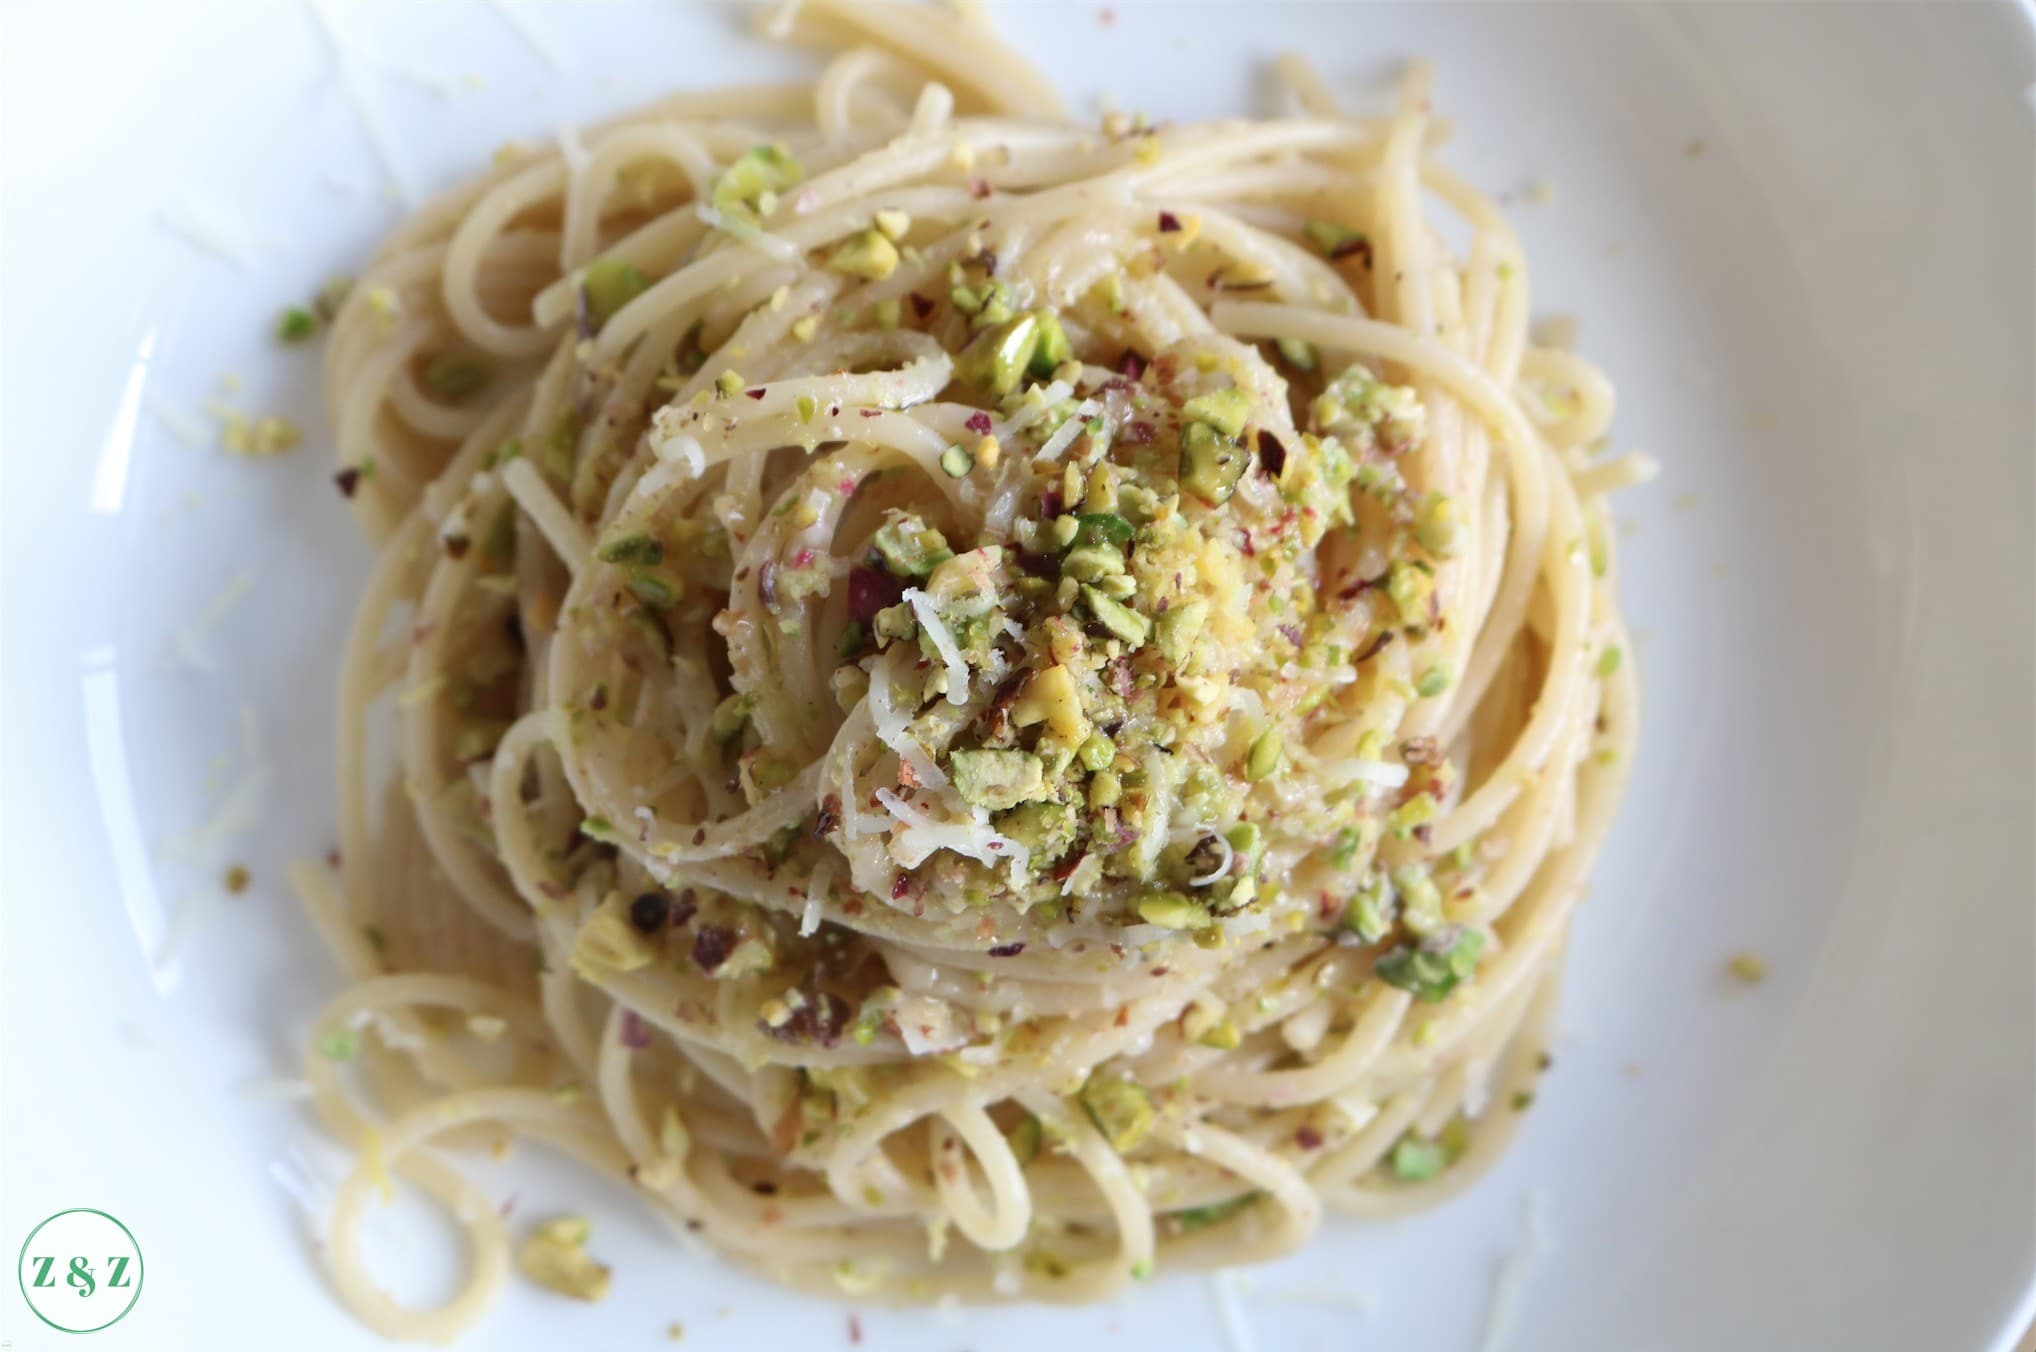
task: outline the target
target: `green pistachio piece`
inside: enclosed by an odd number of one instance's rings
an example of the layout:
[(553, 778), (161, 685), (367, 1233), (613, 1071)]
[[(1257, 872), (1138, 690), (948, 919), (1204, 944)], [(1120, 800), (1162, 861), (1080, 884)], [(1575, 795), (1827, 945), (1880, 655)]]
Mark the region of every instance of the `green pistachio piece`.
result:
[(1038, 379), (1048, 379), (1061, 363), (1075, 359), (1073, 350), (1058, 316), (1054, 311), (1042, 309), (1032, 312), (1037, 320), (1038, 341), (1028, 365), (1029, 373)]
[(1079, 833), (1079, 817), (1073, 804), (1050, 801), (1030, 801), (998, 814), (995, 820), (997, 830), (1029, 849), (1036, 865), (1059, 859), (1072, 847)]
[(1164, 1213), (1179, 1230), (1186, 1231), (1204, 1228), (1219, 1223), (1256, 1202), (1262, 1195), (1256, 1189), (1226, 1201), (1205, 1206)]
[(1463, 532), (1458, 512), (1453, 499), (1439, 492), (1430, 492), (1423, 497), (1416, 511), (1416, 539), (1422, 548), (1439, 558), (1452, 558), (1460, 552)]
[(657, 565), (663, 561), (664, 551), (662, 543), (654, 537), (643, 531), (629, 531), (606, 538), (596, 547), (596, 556), (601, 562), (634, 565)]
[(1137, 910), (1140, 917), (1149, 923), (1172, 929), (1200, 929), (1210, 923), (1210, 915), (1205, 907), (1180, 892), (1167, 891), (1147, 895), (1138, 901)]
[(1151, 634), (1151, 622), (1142, 615), (1110, 597), (1092, 585), (1082, 585), (1081, 595), (1090, 612), (1105, 629), (1133, 648), (1141, 647)]
[(1278, 727), (1268, 727), (1254, 741), (1249, 751), (1246, 768), (1247, 778), (1255, 782), (1269, 778), (1278, 771), (1283, 757), (1283, 739)]
[(1000, 397), (1014, 392), (1026, 372), (1038, 341), (1038, 323), (1036, 314), (1028, 312), (977, 336), (962, 351), (956, 361), (957, 378)]
[(1078, 749), (1077, 754), (1085, 769), (1093, 773), (1108, 769), (1113, 762), (1116, 751), (1115, 745), (1107, 735), (1101, 732), (1092, 732)]
[(956, 751), (951, 755), (949, 769), (961, 798), (971, 805), (993, 811), (1012, 808), (1021, 803), (1046, 796), (1048, 790), (1044, 781), (1044, 768), (1038, 756), (1018, 750), (981, 749)]
[(1160, 651), (1170, 665), (1177, 669), (1185, 667), (1206, 624), (1210, 609), (1208, 601), (1193, 598), (1171, 606), (1156, 619), (1156, 641)]
[(1124, 574), (1125, 560), (1117, 549), (1099, 545), (1091, 546), (1078, 546), (1067, 553), (1062, 560), (1062, 573), (1085, 582), (1101, 582), (1104, 578)]
[(958, 479), (966, 477), (975, 467), (975, 457), (969, 449), (959, 443), (950, 445), (940, 456), (939, 463), (941, 468), (949, 477)]
[(441, 356), (432, 360), (427, 366), (424, 377), (425, 386), (435, 395), (448, 401), (459, 402), (471, 397), (486, 387), (493, 378), (493, 369), (488, 363), (477, 358)]
[(717, 705), (710, 722), (710, 734), (717, 742), (725, 742), (739, 734), (747, 724), (758, 699), (754, 692), (740, 692), (727, 697)]
[(1181, 408), (1183, 421), (1208, 425), (1226, 438), (1235, 439), (1242, 433), (1251, 411), (1249, 397), (1240, 389), (1232, 387), (1190, 398)]
[(1304, 229), (1309, 240), (1326, 256), (1333, 259), (1343, 257), (1355, 251), (1366, 242), (1366, 235), (1330, 220), (1316, 219), (1307, 222)]
[(275, 333), (278, 340), (287, 344), (301, 343), (315, 335), (318, 325), (317, 317), (311, 310), (294, 306), (284, 310), (277, 322)]
[(954, 555), (943, 534), (914, 514), (893, 518), (875, 532), (872, 545), (887, 570), (898, 577), (924, 577)]
[(580, 284), (587, 314), (594, 327), (598, 329), (650, 285), (644, 273), (632, 263), (617, 259), (601, 259), (590, 264), (581, 272)]
[(1156, 1113), (1149, 1094), (1144, 1087), (1131, 1080), (1091, 1078), (1081, 1089), (1080, 1097), (1086, 1112), (1114, 1149), (1121, 1153), (1134, 1149), (1150, 1131), (1156, 1119)]
[(1210, 423), (1194, 422), (1185, 427), (1182, 437), (1182, 456), (1180, 478), (1183, 487), (1210, 506), (1219, 506), (1228, 501), (1249, 464), (1249, 453), (1233, 441), (1227, 440)]
[(826, 265), (832, 270), (867, 280), (880, 280), (889, 276), (898, 267), (900, 256), (896, 244), (879, 230), (868, 228), (850, 235), (836, 249)]
[(1291, 338), (1277, 339), (1275, 345), (1281, 357), (1290, 365), (1301, 372), (1313, 372), (1317, 366), (1317, 356), (1314, 347), (1305, 341)]
[(1425, 1140), (1409, 1135), (1402, 1138), (1389, 1154), (1389, 1166), (1396, 1177), (1409, 1182), (1425, 1181), (1439, 1175), (1447, 1164), (1444, 1148), (1438, 1142)]
[(1438, 1003), (1473, 973), (1484, 946), (1484, 933), (1471, 928), (1447, 927), (1417, 944), (1401, 943), (1381, 956), (1374, 966), (1375, 973), (1390, 985), (1409, 991), (1425, 1002)]
[(736, 160), (717, 178), (711, 191), (712, 206), (723, 212), (746, 212), (764, 199), (765, 195), (780, 193), (800, 182), (804, 175), (803, 167), (784, 146), (775, 144), (754, 147)]
[(1027, 1166), (1039, 1155), (1043, 1142), (1043, 1125), (1036, 1116), (1028, 1114), (1007, 1132), (1006, 1139), (1020, 1168)]
[(1072, 518), (1075, 528), (1073, 543), (1078, 546), (1108, 545), (1121, 550), (1131, 545), (1136, 532), (1129, 521), (1116, 513), (1098, 512), (1078, 514)]

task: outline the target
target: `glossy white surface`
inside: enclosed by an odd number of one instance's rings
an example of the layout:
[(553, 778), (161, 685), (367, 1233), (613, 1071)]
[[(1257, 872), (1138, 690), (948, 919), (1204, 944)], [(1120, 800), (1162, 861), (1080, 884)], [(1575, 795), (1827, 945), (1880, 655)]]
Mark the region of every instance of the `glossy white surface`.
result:
[[(1582, 316), (1582, 344), (1619, 383), (1618, 440), (1662, 459), (1665, 478), (1629, 498), (1625, 569), (1648, 710), (1636, 786), (1578, 927), (1558, 1060), (1514, 1154), (1471, 1195), (1432, 1215), (1369, 1230), (1336, 1223), (1308, 1253), (1251, 1276), (1241, 1307), (1259, 1348), (1474, 1348), (1530, 1190), (1544, 1190), (1552, 1245), (1528, 1275), (1508, 1348), (2006, 1348), (2036, 1273), (2032, 611), (2031, 43), (2027, 21), (2008, 7), (1116, 5), (1001, 5), (1004, 26), (1091, 113), (1100, 94), (1169, 118), (1249, 110), (1270, 54), (1301, 46), (1342, 89), (1371, 90), (1408, 54), (1435, 56), (1459, 169), (1514, 198), (1542, 310)], [(365, 558), (328, 484), (328, 443), (258, 465), (178, 443), (161, 414), (192, 416), (234, 370), (240, 406), (318, 421), (316, 358), (266, 341), (272, 314), (357, 258), (396, 217), (381, 172), (308, 9), (205, 2), (6, 9), (0, 264), (4, 757), (0, 1248), (64, 1207), (101, 1207), (131, 1227), (149, 1262), (146, 1296), (93, 1346), (140, 1349), (370, 1346), (329, 1296), (284, 1178), (337, 1176), (301, 1106), (249, 1098), (248, 1081), (290, 1072), (297, 1035), (336, 980), (282, 886), (283, 861), (329, 844), (332, 665)], [(652, 3), (552, 4), (333, 7), (357, 41), (350, 59), (411, 183), (437, 188), (502, 140), (596, 117), (665, 90), (806, 67), (745, 37), (727, 11)], [(616, 1192), (529, 1157), (498, 1180), (526, 1216), (597, 1200), (597, 1251), (618, 1267), (615, 1294), (596, 1310), (513, 1290), (472, 1345), (656, 1347), (683, 1320), (689, 1346), (848, 1346), (844, 1308), (793, 1298), (675, 1250)], [(910, 1351), (1228, 1345), (1206, 1281), (1170, 1277), (1104, 1310), (860, 1313), (869, 1346)], [(233, 784), (240, 709), (253, 709), (273, 775), (259, 829), (201, 867), (164, 848)], [(254, 872), (164, 969), (150, 963), (174, 909), (208, 890), (228, 857)], [(242, 573), (252, 585), (207, 641), (218, 671), (178, 664), (170, 636)], [(253, 246), (245, 268), (199, 251), (160, 220), (178, 205), (235, 223)], [(421, 1292), (445, 1262), (391, 1217), (390, 1281)], [(0, 1328), (18, 1348), (58, 1344), (7, 1285)], [(1721, 966), (1739, 948), (1767, 958), (1764, 985), (1731, 989)]]

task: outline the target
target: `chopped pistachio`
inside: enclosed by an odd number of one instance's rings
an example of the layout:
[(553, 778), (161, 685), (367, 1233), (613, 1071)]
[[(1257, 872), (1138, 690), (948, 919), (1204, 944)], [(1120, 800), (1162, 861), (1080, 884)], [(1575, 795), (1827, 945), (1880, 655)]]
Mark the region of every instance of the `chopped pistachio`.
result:
[(312, 311), (302, 307), (293, 306), (284, 310), (277, 322), (275, 333), (278, 340), (287, 344), (300, 343), (309, 339), (317, 332), (318, 318)]
[(1110, 597), (1093, 585), (1082, 585), (1081, 594), (1091, 613), (1104, 628), (1133, 648), (1142, 646), (1150, 636), (1151, 622), (1142, 615)]
[(715, 387), (719, 394), (730, 397), (743, 391), (746, 383), (740, 373), (732, 369), (722, 371), (716, 379)]
[(1042, 309), (1033, 312), (1037, 320), (1038, 341), (1028, 365), (1031, 374), (1040, 378), (1050, 377), (1056, 368), (1074, 357), (1073, 350), (1058, 316), (1054, 311)]
[(1365, 943), (1377, 943), (1390, 931), (1394, 915), (1395, 897), (1384, 875), (1372, 870), (1367, 874), (1348, 904), (1342, 920), (1343, 927), (1352, 931)]
[(1756, 984), (1764, 980), (1766, 973), (1766, 965), (1763, 959), (1754, 953), (1742, 951), (1732, 955), (1728, 963), (1728, 970), (1738, 980), (1749, 985)]
[(1423, 669), (1417, 679), (1415, 689), (1422, 698), (1429, 698), (1439, 696), (1449, 688), (1452, 678), (1449, 664), (1438, 661)]
[(1186, 1231), (1205, 1228), (1225, 1220), (1257, 1201), (1261, 1195), (1260, 1191), (1252, 1190), (1227, 1201), (1162, 1214), (1179, 1230)]
[(1219, 506), (1228, 501), (1249, 464), (1249, 454), (1244, 448), (1220, 435), (1215, 427), (1205, 422), (1189, 423), (1182, 435), (1182, 455), (1180, 477), (1182, 486), (1210, 506)]
[(893, 297), (877, 302), (873, 308), (873, 317), (879, 329), (888, 332), (898, 329), (902, 321), (902, 308), (898, 298)]
[(1388, 815), (1387, 826), (1396, 839), (1406, 839), (1411, 837), (1416, 829), (1433, 821), (1437, 814), (1437, 804), (1433, 794), (1423, 790), (1398, 806)]
[[(803, 343), (811, 342), (817, 334), (819, 321), (817, 316), (809, 314), (794, 320), (789, 327), (790, 334), (797, 341)], [(811, 396), (806, 397), (809, 401)]]
[(1117, 805), (1122, 800), (1122, 781), (1114, 771), (1104, 770), (1095, 773), (1089, 783), (1087, 798), (1088, 804), (1092, 809), (1099, 810)]
[(1156, 642), (1163, 657), (1176, 669), (1185, 667), (1206, 624), (1210, 610), (1209, 602), (1198, 598), (1175, 604), (1157, 618)]
[(943, 534), (913, 514), (893, 518), (875, 532), (872, 545), (888, 571), (899, 577), (925, 577), (954, 554)]
[(716, 180), (711, 191), (711, 203), (718, 211), (748, 215), (803, 179), (803, 167), (783, 145), (756, 146), (731, 163)]
[(995, 811), (1012, 808), (1023, 802), (1047, 796), (1049, 791), (1044, 782), (1044, 768), (1039, 756), (1019, 750), (980, 749), (952, 752), (949, 766), (958, 793), (969, 805)]
[(1278, 727), (1267, 727), (1254, 741), (1249, 751), (1246, 768), (1247, 778), (1255, 782), (1270, 778), (1279, 769), (1283, 755), (1283, 737)]
[(1120, 515), (1107, 512), (1093, 512), (1076, 515), (1072, 518), (1076, 528), (1072, 543), (1083, 546), (1106, 544), (1119, 549), (1130, 546), (1135, 532), (1129, 521)]
[(1242, 1037), (1241, 1031), (1236, 1022), (1228, 1017), (1219, 1020), (1201, 1034), (1197, 1041), (1199, 1045), (1221, 1050), (1234, 1050), (1241, 1045)]
[(1332, 221), (1321, 219), (1314, 219), (1307, 222), (1304, 229), (1308, 239), (1326, 256), (1333, 259), (1342, 257), (1352, 252), (1367, 240), (1364, 234)]
[(1403, 624), (1414, 625), (1425, 624), (1428, 618), (1428, 605), (1434, 590), (1434, 579), (1431, 571), (1421, 563), (1401, 560), (1394, 563), (1388, 573), (1386, 590)]
[(747, 724), (757, 702), (756, 693), (746, 691), (733, 694), (720, 701), (713, 713), (710, 724), (710, 734), (716, 741), (725, 742), (740, 733)]
[(1157, 1117), (1149, 1094), (1144, 1087), (1132, 1081), (1091, 1077), (1082, 1087), (1080, 1098), (1089, 1116), (1114, 1149), (1121, 1153), (1134, 1149), (1150, 1131)]
[(1444, 1147), (1436, 1141), (1423, 1140), (1410, 1134), (1401, 1138), (1389, 1154), (1389, 1166), (1396, 1177), (1409, 1182), (1425, 1181), (1439, 1175), (1447, 1164)]
[(966, 477), (975, 467), (975, 458), (968, 448), (958, 443), (949, 445), (939, 458), (940, 467), (949, 477), (958, 479)]
[(910, 230), (911, 218), (907, 212), (899, 209), (880, 209), (874, 213), (872, 218), (874, 227), (893, 242), (901, 241)]
[(672, 572), (645, 570), (633, 571), (627, 582), (630, 592), (645, 605), (658, 610), (670, 609), (683, 595), (684, 587), (682, 578)]
[(1064, 556), (1061, 567), (1062, 575), (1093, 583), (1125, 573), (1125, 561), (1121, 552), (1113, 548), (1098, 545), (1074, 547)]
[(521, 1245), (517, 1258), (519, 1270), (534, 1283), (568, 1297), (589, 1302), (603, 1299), (610, 1288), (611, 1274), (609, 1267), (596, 1261), (585, 1251), (591, 1228), (584, 1216), (561, 1216), (542, 1223)]
[(1430, 1004), (1442, 1000), (1473, 973), (1484, 946), (1484, 933), (1472, 928), (1447, 927), (1417, 944), (1401, 943), (1379, 957), (1374, 967), (1375, 973), (1390, 985), (1409, 991)]
[(631, 922), (630, 901), (620, 892), (611, 892), (596, 909), (576, 936), (573, 951), (574, 961), (620, 972), (632, 971), (650, 964), (658, 956), (658, 948)]
[(313, 300), (312, 309), (316, 318), (322, 322), (329, 323), (333, 321), (355, 285), (353, 279), (346, 276), (336, 276), (327, 280), (320, 288)]
[(1402, 922), (1411, 933), (1424, 938), (1439, 932), (1444, 926), (1443, 900), (1440, 888), (1435, 882), (1430, 867), (1420, 863), (1407, 863), (1392, 867), (1389, 877), (1402, 907)]
[(456, 402), (470, 397), (487, 386), (493, 375), (492, 368), (483, 361), (472, 358), (441, 356), (432, 360), (427, 366), (424, 379), (427, 388), (435, 395)]
[(801, 424), (811, 423), (817, 412), (817, 402), (813, 396), (808, 394), (800, 394), (795, 400), (795, 411)]
[(1073, 845), (1079, 833), (1079, 820), (1074, 804), (1047, 800), (1026, 802), (998, 814), (995, 820), (999, 831), (1027, 848), (1036, 864), (1059, 859)]
[(1085, 768), (1093, 773), (1107, 769), (1113, 762), (1116, 752), (1115, 745), (1108, 736), (1100, 732), (1092, 732), (1078, 748), (1077, 755)]
[(1043, 1142), (1043, 1128), (1040, 1119), (1028, 1113), (1006, 1133), (1006, 1138), (1017, 1164), (1021, 1169), (1027, 1166), (1039, 1155)]
[(580, 285), (589, 321), (597, 329), (649, 287), (649, 281), (645, 274), (631, 262), (619, 259), (600, 259), (588, 265), (581, 273)]
[(1210, 916), (1206, 908), (1180, 892), (1167, 891), (1147, 895), (1138, 901), (1137, 910), (1140, 917), (1149, 923), (1172, 929), (1198, 929), (1209, 924)]
[(986, 331), (971, 341), (955, 362), (957, 378), (1000, 396), (1014, 392), (1027, 369), (1038, 341), (1038, 322), (1036, 314), (1029, 312), (1017, 316), (996, 329)]
[(1423, 549), (1440, 558), (1454, 557), (1461, 550), (1462, 536), (1461, 522), (1453, 499), (1438, 492), (1430, 492), (1423, 497), (1416, 512), (1416, 539)]
[(343, 1028), (323, 1036), (318, 1043), (321, 1054), (330, 1060), (339, 1061), (351, 1060), (358, 1052), (358, 1035), (353, 1029)]
[(629, 531), (603, 539), (596, 550), (596, 558), (603, 562), (634, 565), (657, 565), (663, 561), (664, 551), (662, 543), (654, 537), (643, 531)]
[(867, 280), (880, 280), (889, 276), (899, 266), (900, 256), (894, 241), (878, 230), (871, 227), (848, 236), (836, 249), (826, 265), (832, 270)]
[(1609, 677), (1619, 670), (1623, 656), (1621, 648), (1617, 645), (1608, 645), (1601, 653), (1595, 667), (1596, 674), (1601, 677)]
[(1251, 412), (1249, 398), (1243, 390), (1230, 387), (1191, 398), (1182, 405), (1181, 413), (1185, 422), (1207, 424), (1227, 438), (1236, 439), (1242, 432)]
[(1282, 358), (1290, 365), (1302, 372), (1314, 372), (1318, 363), (1315, 348), (1310, 344), (1302, 340), (1290, 338), (1276, 339), (1275, 347)]
[(1028, 677), (1011, 709), (1011, 720), (1016, 727), (1028, 727), (1043, 721), (1066, 745), (1080, 747), (1090, 735), (1091, 726), (1083, 711), (1079, 689), (1069, 668), (1060, 663), (1038, 670)]

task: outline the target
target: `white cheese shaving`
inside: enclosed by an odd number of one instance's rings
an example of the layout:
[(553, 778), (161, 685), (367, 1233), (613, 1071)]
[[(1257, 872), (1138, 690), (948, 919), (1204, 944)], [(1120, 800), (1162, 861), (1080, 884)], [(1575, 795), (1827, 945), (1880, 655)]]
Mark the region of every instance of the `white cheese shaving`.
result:
[(890, 789), (880, 787), (874, 796), (900, 823), (891, 833), (890, 852), (893, 859), (904, 868), (916, 868), (937, 850), (946, 849), (990, 866), (1006, 860), (1026, 861), (1030, 852), (1017, 842), (996, 832), (983, 818), (941, 822), (921, 812)]
[[(921, 785), (936, 789), (947, 788), (949, 780), (924, 747), (909, 731), (909, 714), (893, 703), (888, 672), (881, 667), (871, 673), (866, 701), (871, 712), (874, 729), (878, 738), (906, 764)], [(849, 801), (853, 795), (847, 795), (843, 801)]]
[(1044, 461), (1058, 458), (1086, 428), (1086, 420), (1101, 410), (1093, 400), (1086, 400), (1078, 405), (1071, 416), (1057, 429), (1041, 447), (1034, 459)]
[(1523, 1238), (1503, 1262), (1495, 1283), (1494, 1294), (1481, 1344), (1482, 1352), (1498, 1352), (1509, 1339), (1517, 1322), (1525, 1284), (1535, 1262), (1550, 1249), (1546, 1217), (1547, 1195), (1545, 1189), (1529, 1190), (1523, 1201)]
[(1039, 389), (1036, 402), (1028, 400), (1026, 406), (1022, 408), (1003, 424), (1000, 436), (1006, 437), (1022, 430), (1044, 417), (1054, 407), (1073, 394), (1073, 387), (1066, 382), (1057, 380)]
[(1394, 789), (1403, 786), (1409, 778), (1408, 766), (1400, 763), (1354, 759), (1346, 762), (1335, 773), (1339, 785), (1355, 782), (1362, 782), (1379, 788)]
[(947, 679), (946, 698), (950, 704), (958, 706), (966, 703), (968, 691), (968, 670), (956, 640), (929, 596), (920, 588), (907, 588), (902, 597), (911, 607), (921, 627), (931, 639), (945, 666)]
[(681, 415), (678, 409), (668, 407), (659, 409), (653, 418), (652, 439), (653, 452), (662, 463), (676, 465), (683, 469), (687, 478), (697, 478), (704, 474), (706, 468), (704, 451), (697, 439), (689, 435), (669, 431), (667, 426), (660, 424), (675, 424)]
[(1235, 856), (1234, 848), (1222, 834), (1212, 832), (1207, 838), (1213, 841), (1220, 856), (1219, 862), (1206, 874), (1189, 879), (1189, 886), (1197, 888), (1209, 886), (1222, 878), (1231, 869)]
[(217, 659), (204, 647), (208, 637), (253, 587), (252, 579), (244, 572), (236, 571), (221, 589), (191, 620), (171, 632), (170, 645), (175, 658), (190, 669), (202, 672), (212, 672), (218, 669)]

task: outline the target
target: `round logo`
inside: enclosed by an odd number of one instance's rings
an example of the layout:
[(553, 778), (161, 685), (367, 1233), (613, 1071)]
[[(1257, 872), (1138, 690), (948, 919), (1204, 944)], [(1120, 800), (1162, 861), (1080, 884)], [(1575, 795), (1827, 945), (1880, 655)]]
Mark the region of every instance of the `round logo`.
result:
[(126, 1315), (138, 1299), (143, 1279), (143, 1261), (137, 1241), (121, 1222), (99, 1210), (79, 1208), (54, 1214), (30, 1232), (17, 1262), (20, 1288), (34, 1313), (53, 1328), (70, 1333), (91, 1333), (111, 1325)]

